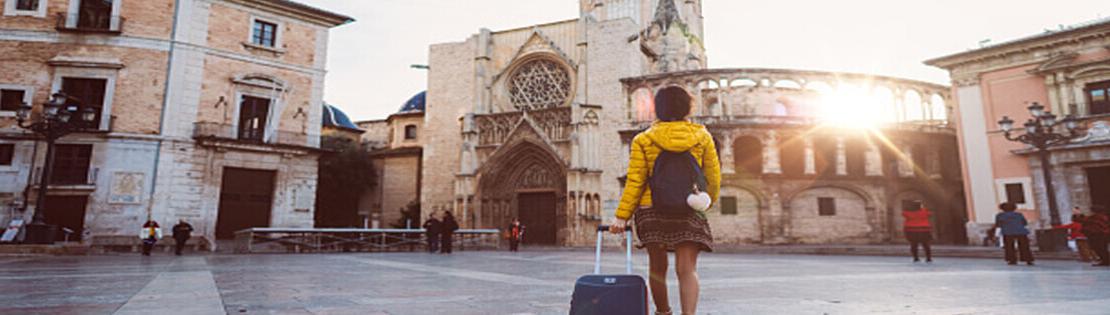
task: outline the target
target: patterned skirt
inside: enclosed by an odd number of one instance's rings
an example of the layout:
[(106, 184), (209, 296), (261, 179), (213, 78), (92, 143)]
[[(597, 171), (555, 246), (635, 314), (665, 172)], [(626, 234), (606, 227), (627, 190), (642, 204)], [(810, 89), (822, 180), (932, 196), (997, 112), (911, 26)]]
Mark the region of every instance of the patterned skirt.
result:
[(711, 252), (713, 240), (710, 228), (707, 220), (693, 212), (683, 213), (678, 213), (650, 208), (641, 208), (635, 212), (633, 219), (635, 224), (635, 230), (640, 243), (639, 248), (653, 244), (661, 244), (669, 251), (674, 251), (676, 245), (686, 242), (695, 243), (701, 247), (702, 251)]

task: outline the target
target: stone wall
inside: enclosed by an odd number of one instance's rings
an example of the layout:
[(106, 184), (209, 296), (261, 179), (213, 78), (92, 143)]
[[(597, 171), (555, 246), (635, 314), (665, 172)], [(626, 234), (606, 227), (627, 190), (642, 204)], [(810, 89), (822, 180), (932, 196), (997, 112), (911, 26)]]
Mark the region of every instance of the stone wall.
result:
[[(382, 213), (381, 220), (383, 227), (390, 227), (402, 217), (400, 210), (416, 199), (419, 190), (418, 179), (414, 174), (420, 174), (421, 158), (418, 154), (414, 156), (405, 156), (385, 157), (380, 171), (382, 175), (381, 209)], [(423, 216), (431, 213), (422, 207)], [(423, 222), (413, 222), (414, 227)]]
[[(474, 57), (477, 39), (473, 37), (466, 42), (438, 44), (430, 46), (427, 99), (424, 125), (437, 127), (425, 129), (423, 135), (423, 160), (421, 196), (422, 216), (426, 216), (431, 211), (442, 209), (461, 211), (455, 205), (455, 201), (459, 196), (454, 184), (455, 176), (460, 170), (459, 163), (462, 140), (459, 133), (460, 120), (468, 113), (472, 112), (476, 102), (475, 90), (476, 78), (474, 71)], [(460, 222), (465, 226), (467, 222)]]

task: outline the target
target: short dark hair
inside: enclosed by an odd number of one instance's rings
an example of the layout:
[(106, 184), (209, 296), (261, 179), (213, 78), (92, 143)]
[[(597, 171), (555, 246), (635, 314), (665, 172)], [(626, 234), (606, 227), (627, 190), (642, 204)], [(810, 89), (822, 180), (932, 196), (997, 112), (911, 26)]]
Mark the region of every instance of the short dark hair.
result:
[(691, 108), (691, 97), (689, 93), (681, 87), (675, 86), (670, 86), (662, 89), (657, 92), (654, 99), (655, 114), (661, 121), (677, 121), (685, 119), (690, 114)]
[(1015, 204), (1009, 202), (1005, 202), (1001, 204), (1000, 203), (999, 208), (1002, 210), (1007, 212), (1011, 212), (1016, 210), (1016, 208)]

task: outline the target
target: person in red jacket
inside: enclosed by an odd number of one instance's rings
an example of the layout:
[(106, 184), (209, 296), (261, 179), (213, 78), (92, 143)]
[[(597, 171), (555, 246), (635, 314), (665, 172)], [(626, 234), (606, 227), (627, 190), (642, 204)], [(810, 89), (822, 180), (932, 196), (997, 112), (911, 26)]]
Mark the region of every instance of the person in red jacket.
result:
[(1079, 212), (1079, 208), (1076, 207), (1071, 218), (1071, 223), (1067, 224), (1053, 226), (1054, 229), (1069, 229), (1069, 240), (1075, 242), (1080, 261), (1085, 262), (1089, 262), (1092, 253), (1088, 242), (1088, 238), (1082, 231), (1083, 222), (1087, 217)]
[(932, 261), (931, 249), (932, 231), (929, 219), (931, 212), (926, 208), (924, 204), (919, 202), (920, 206), (916, 209), (907, 209), (903, 210), (902, 215), (904, 218), (904, 233), (910, 244), (914, 262), (920, 262), (918, 251), (919, 246), (923, 247), (926, 258), (926, 262), (931, 263)]

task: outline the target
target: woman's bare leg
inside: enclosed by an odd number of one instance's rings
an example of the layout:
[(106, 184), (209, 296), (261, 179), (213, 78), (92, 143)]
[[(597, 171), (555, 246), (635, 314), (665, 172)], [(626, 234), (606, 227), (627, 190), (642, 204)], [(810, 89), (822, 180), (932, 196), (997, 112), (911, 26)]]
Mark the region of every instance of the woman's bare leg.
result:
[(682, 314), (695, 314), (700, 290), (697, 272), (697, 257), (701, 249), (697, 243), (686, 242), (676, 245), (676, 272), (679, 283)]
[(664, 246), (657, 244), (647, 245), (649, 260), (649, 285), (652, 298), (658, 312), (670, 312), (666, 280), (666, 275), (668, 268), (668, 261), (667, 252)]

